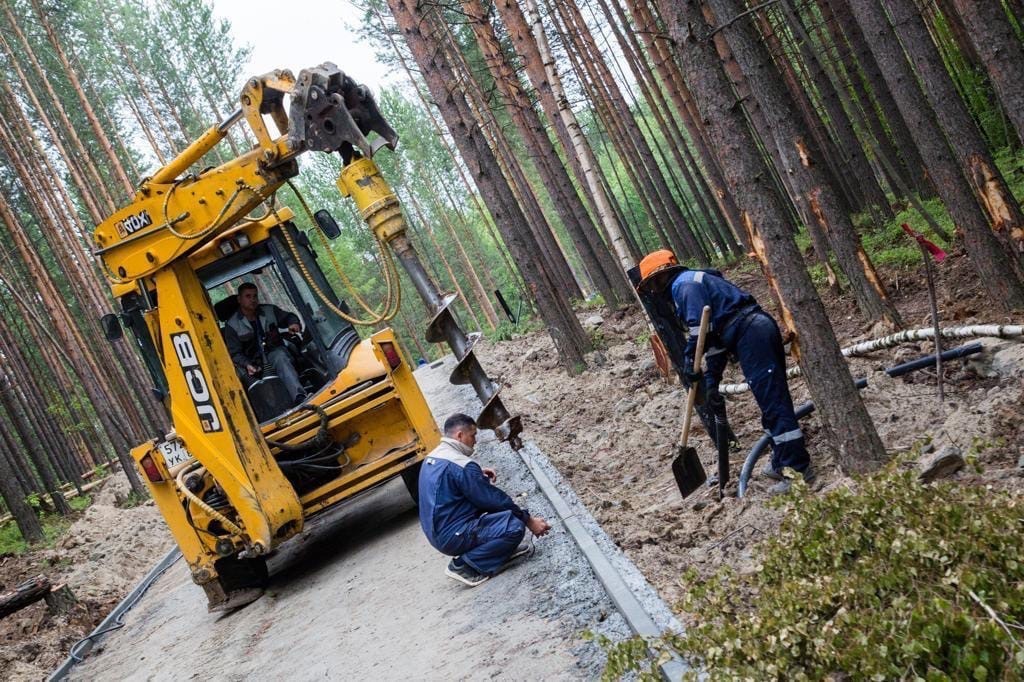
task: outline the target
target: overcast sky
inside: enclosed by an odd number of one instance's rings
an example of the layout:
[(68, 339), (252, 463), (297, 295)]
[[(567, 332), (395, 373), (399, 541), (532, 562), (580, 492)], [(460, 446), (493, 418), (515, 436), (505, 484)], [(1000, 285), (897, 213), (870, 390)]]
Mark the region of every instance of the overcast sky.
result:
[(332, 61), (357, 82), (366, 84), (377, 94), (386, 82), (395, 82), (396, 75), (388, 76), (388, 68), (376, 62), (372, 49), (360, 39), (360, 34), (349, 29), (357, 25), (361, 13), (347, 0), (288, 0), (272, 2), (268, 0), (212, 0), (215, 15), (230, 20), (236, 45), (249, 45), (252, 49), (250, 66), (243, 70), (242, 77), (265, 73), (277, 68), (287, 68), (297, 75), (301, 69), (328, 61)]

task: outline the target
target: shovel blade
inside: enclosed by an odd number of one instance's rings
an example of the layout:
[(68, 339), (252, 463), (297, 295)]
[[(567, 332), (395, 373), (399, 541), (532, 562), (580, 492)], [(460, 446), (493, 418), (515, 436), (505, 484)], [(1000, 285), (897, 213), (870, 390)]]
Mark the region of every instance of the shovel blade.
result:
[(678, 487), (683, 498), (687, 497), (700, 487), (708, 478), (694, 447), (679, 447), (672, 464), (672, 470)]

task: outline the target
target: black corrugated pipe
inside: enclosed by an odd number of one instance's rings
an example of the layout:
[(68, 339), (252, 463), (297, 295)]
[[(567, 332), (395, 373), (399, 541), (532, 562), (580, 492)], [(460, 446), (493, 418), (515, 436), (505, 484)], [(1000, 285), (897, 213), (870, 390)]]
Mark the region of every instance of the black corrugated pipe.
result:
[[(894, 378), (922, 368), (935, 365), (936, 356), (932, 354), (891, 367), (884, 370), (887, 375)], [(953, 349), (941, 353), (941, 358), (943, 361), (960, 358), (979, 353), (984, 349), (980, 341)]]
[[(750, 477), (758, 459), (764, 450), (771, 443), (771, 435), (764, 435), (754, 446), (746, 458), (740, 473), (738, 495), (743, 497), (747, 489)], [(885, 369), (886, 374), (892, 377), (897, 377), (935, 364), (935, 355), (932, 354)], [(948, 360), (960, 358), (979, 353), (984, 349), (981, 343), (972, 343), (941, 353), (942, 360)], [(813, 403), (809, 401), (798, 408), (795, 413), (798, 420), (814, 412), (815, 407)], [(869, 384), (865, 377), (856, 381), (857, 389), (863, 389)]]

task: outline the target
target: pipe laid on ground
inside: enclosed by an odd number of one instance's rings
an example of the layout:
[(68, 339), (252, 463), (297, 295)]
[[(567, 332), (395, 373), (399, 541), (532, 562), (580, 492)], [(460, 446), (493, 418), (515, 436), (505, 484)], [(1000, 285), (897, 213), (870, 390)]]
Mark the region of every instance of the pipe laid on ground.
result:
[[(743, 498), (755, 465), (761, 454), (771, 441), (771, 436), (767, 434), (757, 441), (745, 460), (739, 479), (738, 496)], [(885, 369), (886, 374), (891, 377), (897, 377), (935, 364), (935, 354), (919, 358)], [(973, 343), (946, 351), (941, 354), (942, 361), (960, 358), (979, 353), (984, 349), (981, 343)], [(799, 407), (795, 412), (798, 420), (812, 413), (815, 408), (813, 402), (809, 401)], [(865, 377), (854, 382), (857, 388), (862, 389), (866, 387), (869, 382)]]
[[(745, 460), (739, 478), (738, 496), (743, 498), (754, 467), (763, 450), (770, 444), (772, 438), (771, 434), (765, 434), (755, 444)], [(808, 401), (795, 410), (795, 415), (798, 420), (810, 414), (816, 409), (813, 401)], [(854, 382), (857, 388), (862, 389), (868, 385), (868, 381), (865, 377)]]
[(141, 598), (155, 581), (175, 563), (182, 555), (179, 549), (175, 547), (167, 553), (145, 577), (107, 616), (90, 634), (72, 646), (69, 656), (48, 678), (46, 682), (56, 682), (65, 678), (76, 664), (80, 663), (93, 647), (97, 643), (108, 633), (124, 626), (123, 617)]
[[(913, 371), (934, 365), (936, 356), (932, 354), (891, 367), (884, 370), (887, 375), (893, 378), (898, 377)], [(982, 352), (983, 348), (981, 343), (977, 342), (943, 352), (941, 353), (940, 357), (942, 361), (961, 358)]]
[[(857, 357), (875, 351), (892, 347), (904, 343), (932, 339), (936, 333), (933, 327), (902, 331), (901, 332), (877, 339), (857, 343), (842, 349), (843, 357)], [(1011, 338), (1024, 336), (1024, 325), (1004, 325), (984, 324), (945, 328), (940, 330), (942, 338), (953, 339), (983, 337)], [(719, 386), (719, 393), (727, 395), (736, 395), (749, 390), (749, 384), (745, 383), (726, 384)], [(787, 378), (793, 378), (801, 375), (801, 370), (798, 365), (787, 370)]]

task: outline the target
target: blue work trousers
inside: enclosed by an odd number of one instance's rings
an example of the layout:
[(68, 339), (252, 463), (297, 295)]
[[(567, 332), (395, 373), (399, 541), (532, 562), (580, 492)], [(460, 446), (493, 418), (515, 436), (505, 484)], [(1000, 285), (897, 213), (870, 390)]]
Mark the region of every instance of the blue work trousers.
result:
[(474, 524), (465, 531), (454, 536), (439, 550), (464, 562), (481, 574), (490, 576), (497, 573), (522, 540), (526, 531), (525, 523), (510, 511), (483, 514)]
[[(801, 473), (807, 469), (810, 462), (802, 432), (797, 421), (786, 377), (785, 353), (779, 328), (773, 318), (764, 312), (758, 311), (735, 323), (741, 327), (726, 332), (727, 347), (737, 358), (744, 376), (762, 413), (762, 426), (772, 438), (772, 466), (777, 472), (788, 466)], [(727, 362), (726, 352), (707, 356), (707, 370), (704, 377), (706, 390), (717, 390)]]

